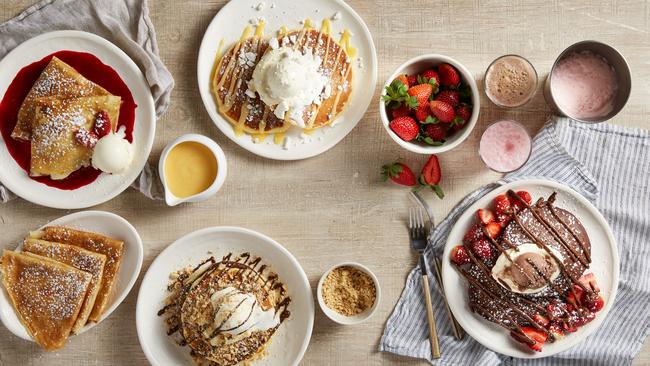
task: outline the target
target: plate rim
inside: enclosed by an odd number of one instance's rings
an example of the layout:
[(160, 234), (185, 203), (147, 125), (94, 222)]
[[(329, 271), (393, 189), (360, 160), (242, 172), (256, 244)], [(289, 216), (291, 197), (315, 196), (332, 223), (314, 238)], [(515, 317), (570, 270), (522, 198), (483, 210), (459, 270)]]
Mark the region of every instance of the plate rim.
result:
[(151, 350), (141, 330), (141, 312), (146, 311), (145, 309), (141, 309), (144, 303), (142, 288), (152, 274), (151, 270), (163, 256), (182, 246), (185, 242), (193, 238), (209, 234), (228, 232), (253, 236), (263, 240), (282, 252), (299, 270), (301, 279), (310, 296), (309, 297), (308, 305), (310, 309), (308, 316), (309, 320), (308, 329), (308, 335), (303, 342), (294, 365), (298, 365), (303, 358), (310, 343), (313, 333), (313, 329), (315, 318), (315, 306), (311, 286), (307, 275), (304, 269), (290, 251), (281, 244), (270, 237), (257, 231), (243, 227), (233, 226), (212, 226), (190, 232), (178, 238), (170, 244), (158, 254), (149, 266), (145, 274), (142, 279), (138, 293), (135, 312), (136, 318), (136, 331), (140, 345), (148, 361), (153, 365), (159, 365), (153, 355), (153, 350)]
[[(514, 347), (504, 348), (500, 346), (483, 342), (484, 338), (479, 339), (472, 335), (484, 330), (471, 328), (465, 321), (464, 316), (473, 314), (465, 309), (457, 309), (451, 303), (449, 308), (459, 323), (474, 340), (483, 346), (496, 353), (521, 359), (539, 359), (548, 357), (571, 349), (598, 330), (607, 316), (614, 304), (618, 290), (620, 271), (620, 261), (617, 243), (611, 228), (602, 214), (588, 199), (567, 185), (547, 179), (539, 178), (529, 178), (511, 181), (503, 184), (493, 189), (464, 210), (453, 225), (449, 233), (469, 217), (471, 217), (473, 209), (477, 206), (478, 202), (487, 197), (517, 186), (543, 186), (564, 191), (572, 196), (571, 198), (576, 199), (600, 225), (608, 239), (608, 245), (613, 255), (611, 259), (611, 266), (616, 269), (611, 273), (612, 283), (611, 293), (604, 308), (591, 324), (596, 324), (585, 332), (570, 339), (562, 339), (566, 343), (566, 347), (560, 347), (552, 352), (542, 352), (531, 354), (523, 354)], [(443, 265), (442, 272), (443, 283), (447, 283), (452, 272), (455, 273), (455, 269), (451, 266), (450, 261), (443, 258), (448, 258), (451, 250), (456, 243), (452, 242), (448, 236), (443, 249), (442, 260)], [(451, 292), (450, 287), (444, 286), (444, 297), (449, 299)], [(488, 320), (481, 319), (483, 324)], [(465, 287), (462, 294), (466, 294)], [(465, 296), (465, 304), (468, 301)], [(491, 325), (486, 323), (486, 327)]]
[[(291, 153), (288, 154), (276, 151), (266, 151), (248, 146), (239, 141), (239, 137), (234, 134), (230, 123), (223, 118), (216, 109), (216, 105), (210, 89), (206, 91), (202, 89), (201, 69), (199, 60), (205, 57), (206, 49), (209, 42), (208, 37), (208, 33), (217, 26), (216, 22), (221, 12), (231, 6), (235, 6), (233, 1), (229, 1), (215, 14), (206, 28), (201, 41), (197, 58), (197, 83), (199, 91), (204, 108), (213, 124), (218, 128), (221, 133), (227, 137), (233, 142), (245, 150), (258, 156), (269, 159), (281, 161), (291, 161), (302, 160), (317, 156), (329, 150), (337, 145), (355, 129), (358, 124), (366, 115), (374, 97), (374, 90), (377, 86), (378, 70), (378, 60), (375, 42), (367, 25), (361, 16), (348, 4), (342, 0), (321, 0), (331, 2), (341, 7), (352, 16), (362, 29), (365, 37), (369, 40), (368, 48), (372, 57), (370, 61), (373, 67), (370, 76), (373, 93), (369, 97), (363, 112), (356, 121), (349, 126), (349, 131), (337, 138), (320, 147), (301, 154)], [(343, 118), (346, 112), (345, 108), (342, 114), (336, 118)], [(215, 109), (214, 113), (210, 108), (214, 105)], [(227, 124), (228, 129), (224, 128)]]
[[(119, 223), (137, 239), (133, 245), (136, 250), (136, 267), (128, 282), (125, 287), (125, 291), (121, 295), (114, 298), (110, 307), (105, 310), (98, 322), (92, 322), (84, 325), (78, 334), (70, 335), (70, 337), (79, 336), (92, 329), (106, 320), (122, 304), (133, 288), (140, 274), (144, 257), (144, 248), (142, 239), (137, 230), (131, 223), (122, 217), (111, 212), (98, 210), (89, 210), (87, 211), (80, 211), (59, 217), (41, 226), (37, 230), (41, 230), (46, 227), (54, 225), (70, 225), (74, 227), (74, 220), (91, 216), (104, 217)], [(9, 332), (20, 338), (28, 341), (35, 342), (23, 324), (19, 321), (20, 326), (25, 330), (27, 337), (23, 334), (17, 334), (8, 326), (2, 312), (0, 312), (0, 321)], [(24, 243), (20, 242), (13, 250), (21, 250)], [(10, 310), (15, 313), (15, 309), (11, 306)], [(5, 291), (4, 287), (0, 291)]]
[[(147, 92), (141, 100), (136, 100), (136, 104), (146, 110), (150, 110), (151, 114), (147, 116), (146, 121), (136, 121), (136, 123), (148, 123), (145, 127), (151, 130), (147, 139), (142, 141), (137, 141), (138, 145), (144, 146), (144, 152), (146, 156), (134, 171), (139, 172), (131, 179), (127, 179), (105, 194), (100, 194), (83, 200), (79, 205), (76, 200), (63, 198), (55, 199), (44, 198), (42, 192), (34, 196), (33, 191), (25, 192), (20, 186), (19, 182), (15, 183), (9, 174), (3, 174), (0, 170), (0, 182), (12, 192), (23, 199), (38, 205), (58, 209), (82, 209), (96, 206), (111, 200), (126, 190), (137, 178), (146, 165), (153, 146), (155, 137), (156, 123), (155, 105), (151, 91), (142, 72), (135, 62), (123, 51), (110, 41), (94, 33), (76, 30), (58, 30), (37, 35), (23, 42), (14, 48), (0, 60), (0, 68), (12, 62), (16, 55), (24, 50), (28, 51), (33, 44), (51, 39), (72, 39), (77, 38), (97, 43), (125, 62), (138, 77), (134, 82), (140, 83)], [(77, 190), (64, 190), (58, 189), (56, 195), (73, 196)], [(4, 139), (0, 136), (3, 148), (7, 149)], [(3, 99), (8, 84), (3, 89)], [(138, 98), (134, 94), (134, 99)], [(129, 88), (132, 94), (134, 92)]]

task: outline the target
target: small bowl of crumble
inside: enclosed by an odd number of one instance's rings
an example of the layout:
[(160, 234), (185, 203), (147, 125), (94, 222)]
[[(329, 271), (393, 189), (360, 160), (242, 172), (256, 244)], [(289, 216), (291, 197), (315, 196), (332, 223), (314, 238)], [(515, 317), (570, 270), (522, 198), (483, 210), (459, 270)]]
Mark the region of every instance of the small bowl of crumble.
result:
[(346, 262), (334, 266), (324, 273), (317, 286), (317, 298), (321, 309), (329, 319), (343, 325), (352, 325), (362, 323), (372, 316), (376, 310), (380, 301), (380, 289), (377, 277), (366, 266), (352, 262)]

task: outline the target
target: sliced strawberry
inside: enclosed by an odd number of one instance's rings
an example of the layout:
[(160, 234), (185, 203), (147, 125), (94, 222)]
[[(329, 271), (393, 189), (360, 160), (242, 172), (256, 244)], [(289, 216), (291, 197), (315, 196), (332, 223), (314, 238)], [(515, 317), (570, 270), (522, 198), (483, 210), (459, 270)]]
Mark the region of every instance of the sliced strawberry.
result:
[(489, 209), (484, 209), (482, 208), (477, 211), (477, 215), (479, 219), (479, 221), (485, 225), (495, 221), (495, 216), (493, 212)]
[(402, 139), (406, 141), (410, 141), (416, 138), (419, 133), (419, 126), (413, 118), (406, 116), (400, 117), (394, 119), (390, 122), (389, 127)]
[(455, 114), (454, 108), (448, 103), (442, 101), (434, 100), (429, 103), (433, 115), (441, 121), (445, 123), (450, 123), (454, 120)]
[(590, 272), (591, 273), (587, 273), (580, 277), (578, 281), (587, 288), (591, 288), (594, 292), (599, 292), (600, 290), (599, 286), (598, 285), (597, 280), (594, 274)]
[(550, 320), (545, 316), (540, 314), (536, 314), (533, 316), (533, 320), (538, 324), (543, 327), (546, 327), (550, 322)]
[(410, 84), (408, 80), (408, 78), (406, 74), (400, 74), (396, 79), (403, 83), (407, 88), (411, 85)]
[(433, 91), (433, 87), (429, 84), (421, 84), (412, 86), (408, 89), (407, 93), (411, 96), (416, 98), (419, 106), (427, 103), (429, 98)]
[(584, 290), (579, 286), (575, 285), (572, 287), (573, 291), (569, 290), (567, 294), (567, 302), (575, 308), (578, 308), (583, 303), (584, 299)]
[(480, 224), (473, 224), (469, 229), (464, 236), (463, 241), (464, 243), (469, 244), (470, 244), (477, 240), (481, 238), (483, 238), (483, 233), (482, 228)]
[[(511, 200), (511, 202), (512, 206), (515, 211), (518, 212), (526, 208), (526, 205), (520, 201), (520, 200), (515, 197), (514, 196)], [(529, 205), (532, 203), (532, 198), (530, 194), (528, 192), (524, 191), (519, 191), (515, 193), (517, 194), (516, 195)]]
[(441, 178), (441, 171), (438, 159), (436, 155), (431, 155), (422, 170), (422, 175), (426, 184), (431, 185), (436, 185), (440, 182)]
[(404, 105), (400, 105), (400, 106), (392, 110), (391, 113), (393, 119), (401, 117), (409, 116), (411, 112), (411, 110), (408, 106)]
[(559, 324), (555, 323), (552, 323), (548, 328), (549, 333), (551, 334), (554, 340), (559, 340), (563, 338), (564, 338), (564, 332)]
[(431, 79), (435, 79), (436, 85), (440, 86), (440, 78), (438, 74), (435, 70), (431, 69), (425, 71), (421, 74), (422, 78), (423, 78), (427, 80), (427, 82), (430, 82)]
[(442, 101), (447, 103), (451, 105), (452, 107), (456, 107), (458, 105), (460, 97), (458, 91), (452, 90), (443, 90), (437, 94), (434, 100)]
[[(521, 327), (521, 331), (525, 334), (525, 336), (516, 332), (511, 332), (511, 336), (516, 340), (524, 344), (531, 349), (537, 352), (541, 352), (542, 348), (548, 337), (548, 335), (541, 331), (537, 329), (532, 327), (525, 326)], [(534, 341), (534, 344), (529, 344), (530, 340)]]
[(81, 128), (75, 133), (75, 140), (80, 144), (86, 147), (86, 148), (93, 149), (97, 142), (99, 138), (94, 132), (86, 130), (87, 129)]
[(389, 178), (397, 184), (407, 186), (415, 186), (417, 182), (415, 175), (410, 168), (406, 165), (397, 161), (396, 163), (388, 164), (383, 166), (381, 174), (385, 182)]
[(571, 333), (576, 332), (578, 327), (575, 325), (573, 321), (565, 319), (561, 321), (561, 326), (562, 330), (566, 333)]
[(557, 301), (547, 305), (547, 311), (551, 318), (552, 319), (557, 319), (565, 316), (565, 314), (567, 310), (567, 304), (562, 302)]
[(596, 296), (593, 300), (589, 301), (586, 302), (586, 306), (591, 312), (595, 313), (601, 311), (605, 304), (603, 297), (599, 295), (600, 296)]
[(461, 79), (459, 74), (455, 67), (447, 63), (443, 63), (438, 66), (438, 72), (440, 79), (441, 85), (448, 87), (457, 87), (460, 83)]
[(492, 238), (496, 238), (500, 235), (502, 228), (500, 224), (496, 222), (492, 222), (485, 226), (488, 235)]
[(435, 141), (444, 141), (447, 133), (447, 129), (446, 125), (439, 123), (435, 124), (430, 124), (424, 125), (424, 127), (425, 133)]
[(516, 194), (524, 201), (528, 204), (532, 204), (532, 197), (529, 192), (525, 191), (517, 191)]
[(424, 104), (418, 105), (417, 110), (416, 108), (415, 114), (416, 120), (421, 121), (426, 121), (427, 117), (431, 115), (431, 111), (427, 104), (426, 103)]
[(465, 104), (462, 104), (457, 107), (456, 108), (456, 116), (462, 119), (467, 123), (470, 119), (471, 117), (472, 111), (471, 107)]
[(462, 265), (470, 263), (470, 259), (468, 253), (467, 255), (466, 249), (463, 245), (459, 245), (455, 247), (454, 247), (451, 252), (451, 261), (457, 265)]
[(494, 208), (495, 212), (497, 215), (504, 214), (509, 216), (511, 209), (511, 203), (507, 196), (504, 194), (500, 195), (498, 195), (494, 200)]
[(407, 87), (416, 85), (418, 84), (417, 80), (417, 76), (415, 75), (408, 75), (407, 78), (408, 83)]
[(489, 243), (487, 239), (482, 237), (472, 243), (472, 251), (480, 258), (485, 260), (489, 260), (492, 256), (492, 248)]
[(96, 114), (93, 128), (93, 132), (100, 138), (108, 134), (112, 130), (110, 118), (106, 110), (101, 110)]

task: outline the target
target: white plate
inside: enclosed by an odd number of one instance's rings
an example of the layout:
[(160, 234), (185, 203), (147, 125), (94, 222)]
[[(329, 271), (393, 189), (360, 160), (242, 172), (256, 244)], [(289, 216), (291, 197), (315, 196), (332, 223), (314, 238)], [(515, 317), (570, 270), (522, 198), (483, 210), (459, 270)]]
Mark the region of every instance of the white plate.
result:
[[(596, 330), (605, 318), (613, 304), (617, 290), (619, 274), (619, 258), (615, 240), (609, 226), (598, 210), (586, 199), (568, 187), (557, 183), (545, 180), (530, 179), (514, 182), (501, 186), (480, 199), (462, 214), (450, 232), (443, 255), (443, 281), (445, 285), (445, 294), (454, 315), (467, 333), (484, 346), (498, 353), (519, 358), (536, 358), (547, 357), (566, 350), (576, 345)], [(557, 206), (566, 209), (571, 212), (581, 221), (587, 232), (591, 242), (592, 258), (590, 269), (596, 276), (606, 304), (593, 321), (580, 328), (577, 332), (568, 334), (564, 339), (544, 345), (543, 352), (530, 351), (510, 337), (507, 331), (475, 314), (468, 308), (467, 291), (468, 287), (465, 280), (451, 264), (449, 260), (451, 249), (460, 244), (466, 231), (475, 222), (476, 212), (479, 208), (489, 207), (496, 195), (505, 193), (508, 189), (529, 191), (535, 201), (540, 197), (547, 198), (553, 191), (557, 192)]]
[[(250, 152), (268, 158), (280, 160), (296, 160), (312, 157), (322, 153), (333, 147), (353, 129), (364, 115), (373, 97), (377, 78), (377, 59), (375, 47), (369, 30), (361, 18), (351, 7), (341, 0), (276, 0), (263, 2), (259, 0), (238, 0), (228, 2), (216, 15), (206, 30), (200, 47), (197, 65), (199, 90), (207, 112), (220, 130), (233, 141)], [(274, 144), (271, 136), (262, 143), (255, 143), (249, 135), (236, 136), (231, 124), (220, 115), (210, 89), (210, 78), (219, 46), (220, 40), (224, 40), (224, 53), (235, 42), (240, 39), (243, 29), (250, 24), (251, 19), (262, 17), (266, 20), (265, 35), (273, 35), (283, 25), (290, 29), (303, 28), (299, 22), (307, 18), (312, 19), (315, 28), (319, 28), (322, 20), (331, 17), (338, 12), (342, 15), (338, 21), (331, 20), (331, 35), (338, 40), (338, 33), (346, 28), (353, 34), (351, 41), (352, 46), (357, 48), (357, 55), (352, 61), (354, 69), (352, 96), (342, 114), (333, 122), (333, 126), (321, 128), (314, 132), (310, 142), (302, 143), (299, 129), (291, 128), (286, 135), (297, 144), (286, 150), (280, 145)], [(265, 2), (265, 7), (260, 11), (255, 10), (255, 5)]]
[(137, 177), (145, 165), (151, 149), (155, 133), (155, 113), (153, 99), (149, 88), (139, 68), (122, 50), (105, 39), (90, 33), (78, 31), (56, 31), (37, 36), (19, 45), (0, 61), (0, 96), (3, 96), (16, 75), (22, 68), (55, 52), (63, 50), (86, 52), (94, 55), (117, 72), (129, 88), (137, 105), (133, 135), (134, 147), (134, 161), (124, 174), (102, 174), (92, 183), (75, 190), (63, 190), (51, 187), (33, 180), (28, 175), (14, 160), (8, 151), (2, 136), (0, 136), (0, 182), (17, 195), (36, 204), (55, 208), (70, 209), (84, 208), (100, 204), (113, 198), (125, 190)]
[[(107, 318), (121, 303), (126, 297), (133, 286), (140, 272), (143, 259), (143, 246), (141, 238), (135, 228), (123, 218), (112, 213), (101, 211), (83, 211), (68, 215), (52, 221), (40, 228), (50, 226), (65, 226), (101, 234), (124, 241), (124, 253), (114, 289), (108, 306), (101, 318), (100, 322)], [(27, 340), (33, 340), (18, 318), (4, 287), (0, 294), (0, 319), (7, 329), (17, 336)], [(93, 328), (97, 323), (89, 323), (80, 330), (81, 334)], [(17, 247), (18, 252), (22, 247), (22, 242)]]
[(281, 245), (269, 237), (251, 230), (235, 227), (213, 227), (193, 232), (179, 239), (168, 247), (154, 260), (143, 279), (137, 301), (136, 320), (138, 336), (143, 350), (150, 363), (155, 366), (182, 365), (194, 366), (188, 347), (181, 347), (167, 334), (163, 317), (157, 316), (157, 312), (164, 306), (164, 301), (168, 294), (166, 289), (172, 272), (190, 266), (194, 266), (210, 256), (220, 259), (224, 255), (230, 252), (237, 254), (248, 252), (262, 258), (287, 286), (289, 295), (292, 299), (289, 309), (292, 315), (278, 328), (266, 350), (266, 357), (252, 363), (256, 366), (263, 365), (297, 365), (303, 357), (310, 340), (314, 318), (314, 305), (312, 293), (307, 277), (297, 260)]

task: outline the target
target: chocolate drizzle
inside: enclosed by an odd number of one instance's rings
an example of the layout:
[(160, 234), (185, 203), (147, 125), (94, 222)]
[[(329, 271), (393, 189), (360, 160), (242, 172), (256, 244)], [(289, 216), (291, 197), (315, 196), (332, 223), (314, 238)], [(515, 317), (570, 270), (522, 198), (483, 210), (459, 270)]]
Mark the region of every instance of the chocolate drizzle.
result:
[[(275, 331), (290, 315), (289, 307), (291, 299), (287, 294), (286, 288), (275, 273), (271, 272), (266, 264), (261, 264), (261, 258), (252, 256), (248, 253), (243, 253), (234, 258), (231, 252), (218, 261), (213, 256), (205, 260), (195, 267), (181, 272), (168, 286), (169, 296), (164, 307), (157, 312), (159, 316), (167, 315), (167, 335), (179, 334), (178, 343), (182, 346), (189, 345), (198, 362), (208, 361), (221, 365), (235, 363), (248, 359), (268, 341)], [(212, 294), (218, 291), (233, 287), (233, 292), (226, 292), (228, 296), (235, 292), (253, 295), (255, 298), (247, 311), (244, 321), (238, 321), (238, 325), (224, 327), (239, 308), (244, 304), (245, 300), (241, 300), (237, 305), (223, 313), (225, 318), (220, 318), (220, 324), (213, 323), (221, 304), (215, 309), (211, 301)], [(272, 308), (280, 321), (270, 329), (239, 332), (243, 336), (234, 336), (228, 333), (245, 324), (250, 318), (256, 305), (266, 309)], [(221, 355), (226, 351), (235, 353), (232, 355)]]
[[(575, 316), (589, 316), (580, 309), (570, 314), (566, 307), (558, 306), (568, 302), (567, 294), (571, 294), (573, 299), (579, 299), (573, 287), (577, 286), (587, 294), (597, 294), (591, 286), (586, 286), (578, 280), (591, 263), (589, 238), (578, 219), (568, 211), (554, 206), (556, 194), (552, 194), (547, 201), (540, 199), (535, 205), (529, 205), (513, 191), (508, 191), (511, 202), (516, 202), (521, 210), (511, 214), (512, 219), (503, 229), (500, 237), (494, 239), (483, 229), (484, 237), (498, 254), (503, 254), (514, 268), (521, 267), (507, 251), (519, 252), (520, 245), (532, 242), (550, 256), (560, 271), (559, 277), (552, 277), (529, 258), (525, 262), (549, 285), (543, 291), (533, 294), (522, 294), (511, 291), (491, 275), (496, 258), (481, 259), (474, 254), (471, 243), (463, 243), (471, 263), (457, 267), (459, 271), (468, 282), (470, 307), (474, 312), (512, 332), (513, 337), (532, 346), (536, 342), (521, 330), (525, 326), (532, 327), (548, 335), (550, 341), (554, 341), (554, 335), (534, 320), (538, 316), (557, 321), (570, 323)], [(527, 272), (521, 271), (527, 279), (532, 280)]]

